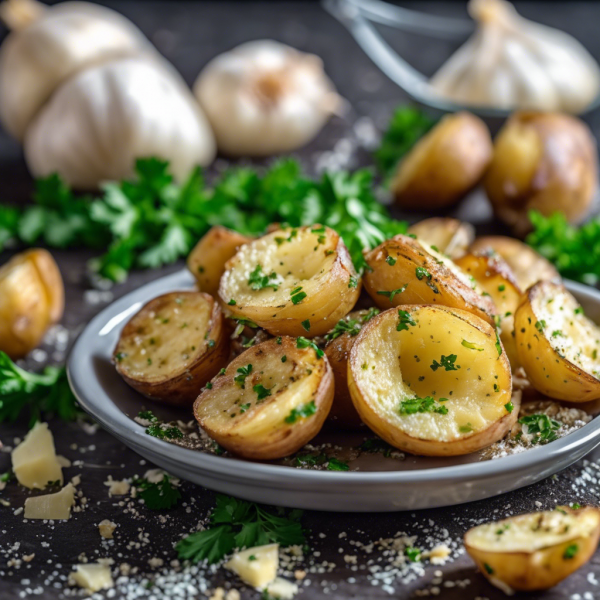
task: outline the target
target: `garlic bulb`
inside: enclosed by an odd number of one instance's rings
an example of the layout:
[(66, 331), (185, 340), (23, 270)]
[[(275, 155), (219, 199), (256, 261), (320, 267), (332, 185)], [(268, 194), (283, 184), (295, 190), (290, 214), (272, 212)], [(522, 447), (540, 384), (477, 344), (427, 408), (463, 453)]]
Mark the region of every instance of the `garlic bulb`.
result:
[(260, 40), (243, 44), (211, 60), (201, 72), (194, 86), (194, 91), (214, 130), (219, 150), (231, 156), (262, 156), (291, 151), (303, 146), (316, 136), (328, 119), (340, 106), (340, 100), (332, 83), (325, 74), (321, 59), (315, 55), (302, 53), (286, 45), (270, 40)]
[(476, 32), (441, 68), (431, 80), (432, 87), (443, 95), (461, 104), (487, 106), (502, 109), (531, 109), (580, 113), (597, 97), (600, 87), (600, 69), (597, 63), (579, 42), (566, 33), (529, 21), (519, 16), (512, 5), (504, 0), (470, 0), (469, 12), (478, 23)]
[(126, 58), (108, 62), (82, 71), (60, 86), (27, 129), (25, 140), (25, 157), (33, 176), (44, 176), (57, 171), (69, 185), (81, 189), (95, 188), (103, 180), (118, 180), (132, 175), (136, 157), (156, 156), (170, 161), (173, 174), (180, 180), (195, 166), (208, 164), (214, 158), (215, 144), (209, 125), (189, 89), (173, 70), (153, 60), (142, 58)]
[(0, 52), (0, 120), (7, 131), (19, 140), (23, 140), (27, 126), (58, 86), (69, 77), (87, 67), (113, 58), (155, 52), (146, 38), (131, 22), (111, 9), (86, 2), (66, 2), (48, 7), (34, 0), (6, 0), (0, 7), (0, 16), (13, 30), (3, 43)]

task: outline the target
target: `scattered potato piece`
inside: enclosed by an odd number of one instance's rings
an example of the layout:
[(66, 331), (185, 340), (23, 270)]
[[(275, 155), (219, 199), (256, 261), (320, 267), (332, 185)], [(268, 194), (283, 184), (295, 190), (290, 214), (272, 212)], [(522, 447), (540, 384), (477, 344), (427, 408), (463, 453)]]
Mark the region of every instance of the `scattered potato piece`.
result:
[(419, 240), (423, 241), (441, 253), (449, 257), (453, 260), (465, 254), (468, 247), (472, 244), (475, 239), (475, 228), (470, 224), (453, 218), (437, 217), (433, 217), (409, 226), (408, 233), (416, 235)]
[(47, 423), (37, 422), (28, 433), (23, 441), (13, 450), (11, 455), (13, 470), (19, 483), (26, 487), (43, 489), (50, 483), (58, 482), (63, 485), (63, 477), (61, 465), (56, 454), (53, 437)]
[(262, 589), (276, 578), (279, 562), (279, 544), (270, 544), (261, 546), (253, 547), (234, 553), (230, 560), (225, 565), (226, 568), (234, 572), (247, 584), (253, 587)]
[(238, 252), (226, 265), (226, 270), (222, 278), (219, 293), (220, 297), (235, 317), (249, 319), (274, 335), (287, 335), (313, 337), (327, 333), (334, 325), (352, 309), (360, 294), (360, 280), (354, 268), (347, 249), (339, 235), (330, 228), (316, 225), (310, 227), (290, 228), (278, 230), (242, 246)]
[(510, 366), (495, 331), (488, 323), (468, 312), (439, 306), (401, 306), (389, 310), (372, 319), (360, 332), (350, 354), (348, 381), (353, 402), (361, 418), (376, 434), (398, 449), (420, 455), (449, 456), (465, 454), (479, 450), (504, 437), (517, 420), (521, 395), (512, 396)]
[(228, 450), (246, 458), (262, 460), (285, 457), (297, 451), (318, 433), (329, 412), (333, 400), (334, 382), (331, 367), (326, 357), (318, 355), (305, 338), (282, 337), (264, 342), (250, 348), (231, 362), (224, 373), (213, 378), (210, 387), (205, 388), (194, 404), (194, 414), (200, 425), (215, 441)]
[(152, 300), (143, 307), (124, 327), (113, 355), (117, 371), (129, 385), (150, 398), (177, 405), (190, 405), (207, 381), (225, 365), (229, 354), (229, 339), (222, 312), (214, 298), (206, 293), (181, 291), (165, 294)]
[(553, 511), (525, 514), (478, 526), (469, 530), (464, 537), (465, 547), (483, 574), (493, 584), (506, 591), (529, 591), (549, 589), (573, 573), (590, 560), (596, 549), (600, 535), (600, 509), (588, 507), (575, 510), (565, 507), (558, 507)]
[(61, 319), (64, 307), (64, 287), (61, 275), (57, 265), (50, 253), (41, 249), (32, 249), (17, 255), (0, 268), (0, 349), (14, 359), (22, 357), (38, 346), (49, 327)]
[(540, 392), (552, 398), (578, 403), (591, 401), (600, 398), (600, 328), (584, 315), (582, 307), (563, 285), (546, 281), (535, 284), (522, 299), (515, 316), (515, 335), (518, 357), (534, 387)]
[(113, 588), (114, 584), (109, 566), (98, 563), (75, 564), (75, 571), (71, 573), (69, 577), (74, 583), (92, 593), (105, 589)]
[(71, 510), (74, 503), (75, 488), (70, 482), (58, 492), (53, 494), (49, 494), (31, 497), (26, 499), (25, 503), (24, 518), (29, 519), (60, 520), (66, 520), (70, 518)]
[(200, 291), (216, 296), (218, 292), (220, 280), (225, 270), (225, 263), (233, 257), (241, 246), (253, 239), (221, 226), (213, 226), (200, 240), (192, 250), (187, 259), (187, 267), (196, 279)]

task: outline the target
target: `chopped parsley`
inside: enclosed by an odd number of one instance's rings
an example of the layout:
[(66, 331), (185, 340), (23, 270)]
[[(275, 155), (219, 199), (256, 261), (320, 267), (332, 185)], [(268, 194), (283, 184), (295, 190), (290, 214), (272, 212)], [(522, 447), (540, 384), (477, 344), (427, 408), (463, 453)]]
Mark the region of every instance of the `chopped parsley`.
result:
[(422, 267), (416, 267), (415, 272), (416, 272), (416, 276), (418, 280), (422, 280), (423, 278), (427, 278), (427, 280), (431, 280), (432, 279), (432, 275), (431, 274), (426, 268)]
[(297, 348), (306, 348), (311, 347), (316, 353), (318, 358), (322, 358), (324, 355), (324, 351), (318, 347), (316, 343), (312, 340), (308, 340), (308, 339), (301, 336), (297, 338), (296, 343)]
[(235, 306), (237, 304), (236, 300), (232, 298), (232, 299), (229, 300), (228, 305), (231, 306)]
[(475, 350), (480, 352), (484, 350), (484, 348), (479, 346), (474, 343), (468, 342), (467, 340), (463, 339), (461, 343), (461, 345), (469, 349)]
[(345, 462), (338, 459), (334, 457), (328, 458), (327, 466), (327, 470), (334, 471), (349, 471), (349, 465)]
[(310, 331), (311, 325), (309, 319), (307, 319), (301, 323), (302, 327), (308, 332)]
[(568, 560), (572, 559), (575, 557), (579, 550), (579, 546), (576, 544), (570, 544), (565, 550), (563, 554), (563, 559)]
[(292, 409), (290, 413), (284, 420), (287, 424), (292, 424), (296, 422), (302, 418), (307, 418), (312, 416), (316, 413), (317, 409), (316, 405), (314, 400), (307, 403), (298, 406)]
[(511, 400), (508, 403), (504, 405), (508, 413), (512, 413), (514, 409), (514, 405)]
[(239, 385), (243, 390), (245, 387), (245, 381), (246, 377), (252, 373), (253, 368), (253, 364), (249, 364), (245, 367), (241, 367), (236, 370), (238, 374), (234, 378), (234, 382)]
[(417, 548), (411, 547), (407, 547), (404, 552), (409, 561), (410, 562), (414, 563), (415, 562), (419, 562), (421, 559), (421, 550)]
[(157, 423), (153, 424), (146, 428), (145, 433), (154, 437), (161, 439), (179, 439), (183, 438), (183, 433), (178, 427), (174, 426), (170, 426), (164, 427), (161, 424)]
[(535, 323), (535, 328), (542, 334), (546, 327), (546, 321), (544, 320), (539, 320)]
[(473, 431), (473, 427), (471, 423), (469, 421), (468, 423), (459, 427), (459, 432), (462, 433), (469, 433)]
[(409, 326), (416, 326), (416, 322), (413, 320), (412, 316), (408, 311), (402, 310), (398, 310), (399, 321), (395, 330), (399, 331), (408, 330)]
[(397, 260), (398, 259), (394, 259), (392, 256), (387, 256), (386, 261), (387, 264), (391, 266), (393, 266), (396, 264)]
[(265, 388), (262, 384), (257, 384), (253, 386), (253, 391), (257, 394), (257, 398), (259, 402), (272, 395), (271, 390), (273, 388), (269, 389)]
[(307, 294), (301, 290), (304, 289), (300, 286), (299, 286), (291, 290), (290, 294), (292, 303), (296, 305), (302, 302), (302, 300), (306, 298)]
[(348, 288), (356, 288), (358, 285), (358, 277), (354, 276), (350, 276), (348, 286)]
[(387, 297), (392, 302), (395, 296), (402, 293), (407, 289), (408, 285), (409, 284), (406, 284), (401, 287), (397, 289), (390, 291), (377, 291), (376, 293), (377, 295), (381, 295)]
[(558, 439), (557, 431), (561, 428), (561, 423), (551, 418), (545, 414), (535, 414), (521, 417), (518, 421), (522, 426), (524, 432), (529, 435), (533, 435), (532, 444), (545, 444)]
[(273, 272), (267, 275), (262, 272), (262, 266), (258, 263), (255, 268), (251, 273), (248, 280), (248, 283), (251, 289), (257, 291), (268, 288), (272, 288), (274, 291), (278, 290), (279, 285), (272, 281), (278, 278), (277, 274)]
[[(440, 405), (431, 395), (424, 398), (412, 398), (401, 401), (399, 411), (399, 415), (410, 415), (420, 413), (436, 413), (444, 415), (448, 414), (448, 409), (446, 406)], [(447, 401), (447, 398), (441, 398), (439, 402)]]
[(485, 563), (484, 564), (484, 568), (486, 572), (490, 575), (493, 575), (495, 571), (494, 570), (489, 564)]
[(360, 331), (363, 325), (372, 319), (372, 318), (380, 313), (379, 309), (372, 307), (366, 314), (356, 319), (341, 319), (325, 337), (326, 341), (330, 341), (336, 339), (347, 332), (352, 337), (357, 335)]
[(452, 354), (447, 356), (442, 355), (439, 362), (434, 359), (430, 367), (434, 372), (439, 368), (443, 368), (447, 371), (456, 371), (462, 367), (459, 365), (455, 364), (457, 359), (457, 355)]

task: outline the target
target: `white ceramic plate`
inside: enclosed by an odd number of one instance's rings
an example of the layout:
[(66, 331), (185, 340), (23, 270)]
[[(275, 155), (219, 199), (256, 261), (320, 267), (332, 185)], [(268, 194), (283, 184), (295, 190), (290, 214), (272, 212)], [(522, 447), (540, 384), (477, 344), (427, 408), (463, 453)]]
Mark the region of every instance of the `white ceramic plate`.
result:
[[(177, 476), (220, 492), (263, 503), (308, 509), (346, 511), (385, 511), (408, 510), (452, 505), (486, 498), (528, 485), (560, 471), (581, 458), (600, 443), (600, 416), (580, 429), (550, 444), (490, 461), (481, 461), (478, 454), (452, 458), (407, 457), (403, 462), (374, 455), (356, 471), (343, 472), (307, 470), (276, 464), (253, 462), (218, 456), (177, 446), (150, 436), (133, 419), (143, 407), (150, 408), (163, 418), (177, 417), (190, 420), (191, 412), (173, 414), (170, 410), (152, 403), (124, 383), (111, 364), (112, 352), (124, 323), (149, 300), (165, 292), (193, 288), (192, 276), (185, 270), (155, 281), (136, 290), (113, 303), (93, 319), (78, 338), (69, 357), (68, 372), (72, 388), (82, 407), (113, 435), (145, 458)], [(567, 286), (575, 295), (591, 318), (600, 323), (600, 291), (568, 281)], [(324, 432), (318, 440), (356, 446), (357, 438), (344, 434)], [(358, 433), (359, 442), (369, 436)]]

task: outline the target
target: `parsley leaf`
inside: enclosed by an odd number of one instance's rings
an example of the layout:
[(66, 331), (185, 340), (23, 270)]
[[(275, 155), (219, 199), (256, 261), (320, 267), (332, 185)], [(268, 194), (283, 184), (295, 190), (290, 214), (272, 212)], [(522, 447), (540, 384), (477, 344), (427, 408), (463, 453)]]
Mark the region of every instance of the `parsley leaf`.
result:
[(285, 417), (284, 421), (289, 424), (293, 424), (302, 418), (307, 418), (313, 416), (317, 412), (317, 408), (314, 400), (307, 403), (299, 405), (299, 406), (292, 409), (287, 417)]
[(447, 356), (441, 355), (440, 362), (434, 359), (430, 367), (434, 372), (439, 368), (443, 368), (447, 371), (455, 371), (461, 368), (460, 365), (456, 365), (457, 355), (452, 354)]
[(334, 457), (329, 457), (327, 465), (327, 470), (334, 471), (348, 471), (350, 467), (347, 463), (338, 459)]
[[(448, 414), (448, 410), (446, 406), (440, 405), (433, 397), (429, 396), (424, 398), (411, 398), (400, 402), (399, 415), (410, 415), (418, 413), (425, 413), (432, 412), (444, 415)], [(446, 401), (448, 399), (441, 398), (440, 402)]]
[(4, 353), (0, 351), (0, 422), (14, 422), (23, 411), (27, 411), (32, 423), (40, 419), (42, 415), (52, 413), (64, 420), (73, 420), (80, 414), (75, 397), (71, 391), (64, 368), (54, 367), (47, 367), (39, 374), (31, 373), (19, 367)]
[(522, 417), (517, 422), (522, 425), (523, 432), (528, 435), (533, 435), (532, 444), (545, 444), (558, 439), (557, 431), (561, 428), (562, 423), (551, 418), (545, 414), (535, 414)]
[(262, 384), (258, 384), (253, 386), (253, 390), (257, 395), (257, 401), (260, 402), (266, 398), (272, 395), (271, 393), (271, 389), (269, 389), (265, 388)]
[(135, 479), (132, 484), (139, 490), (138, 495), (144, 502), (147, 507), (152, 510), (163, 510), (173, 508), (178, 502), (182, 495), (177, 488), (171, 484), (169, 476), (165, 474), (160, 482), (154, 483), (150, 482), (146, 479)]
[(217, 495), (216, 505), (210, 517), (211, 527), (187, 536), (177, 543), (176, 548), (180, 560), (189, 560), (195, 563), (205, 560), (212, 564), (217, 562), (236, 548), (241, 549), (271, 543), (278, 543), (283, 546), (300, 545), (306, 543), (300, 520), (303, 512), (296, 510), (290, 511), (287, 515), (282, 512), (276, 514), (261, 505), (227, 496)]
[(234, 378), (234, 382), (240, 386), (243, 390), (245, 387), (245, 378), (251, 374), (253, 368), (253, 364), (249, 364), (245, 367), (241, 367), (236, 370), (238, 374)]
[(408, 326), (416, 326), (416, 323), (412, 317), (412, 315), (407, 311), (402, 310), (398, 310), (399, 322), (395, 330), (399, 331), (408, 330)]

